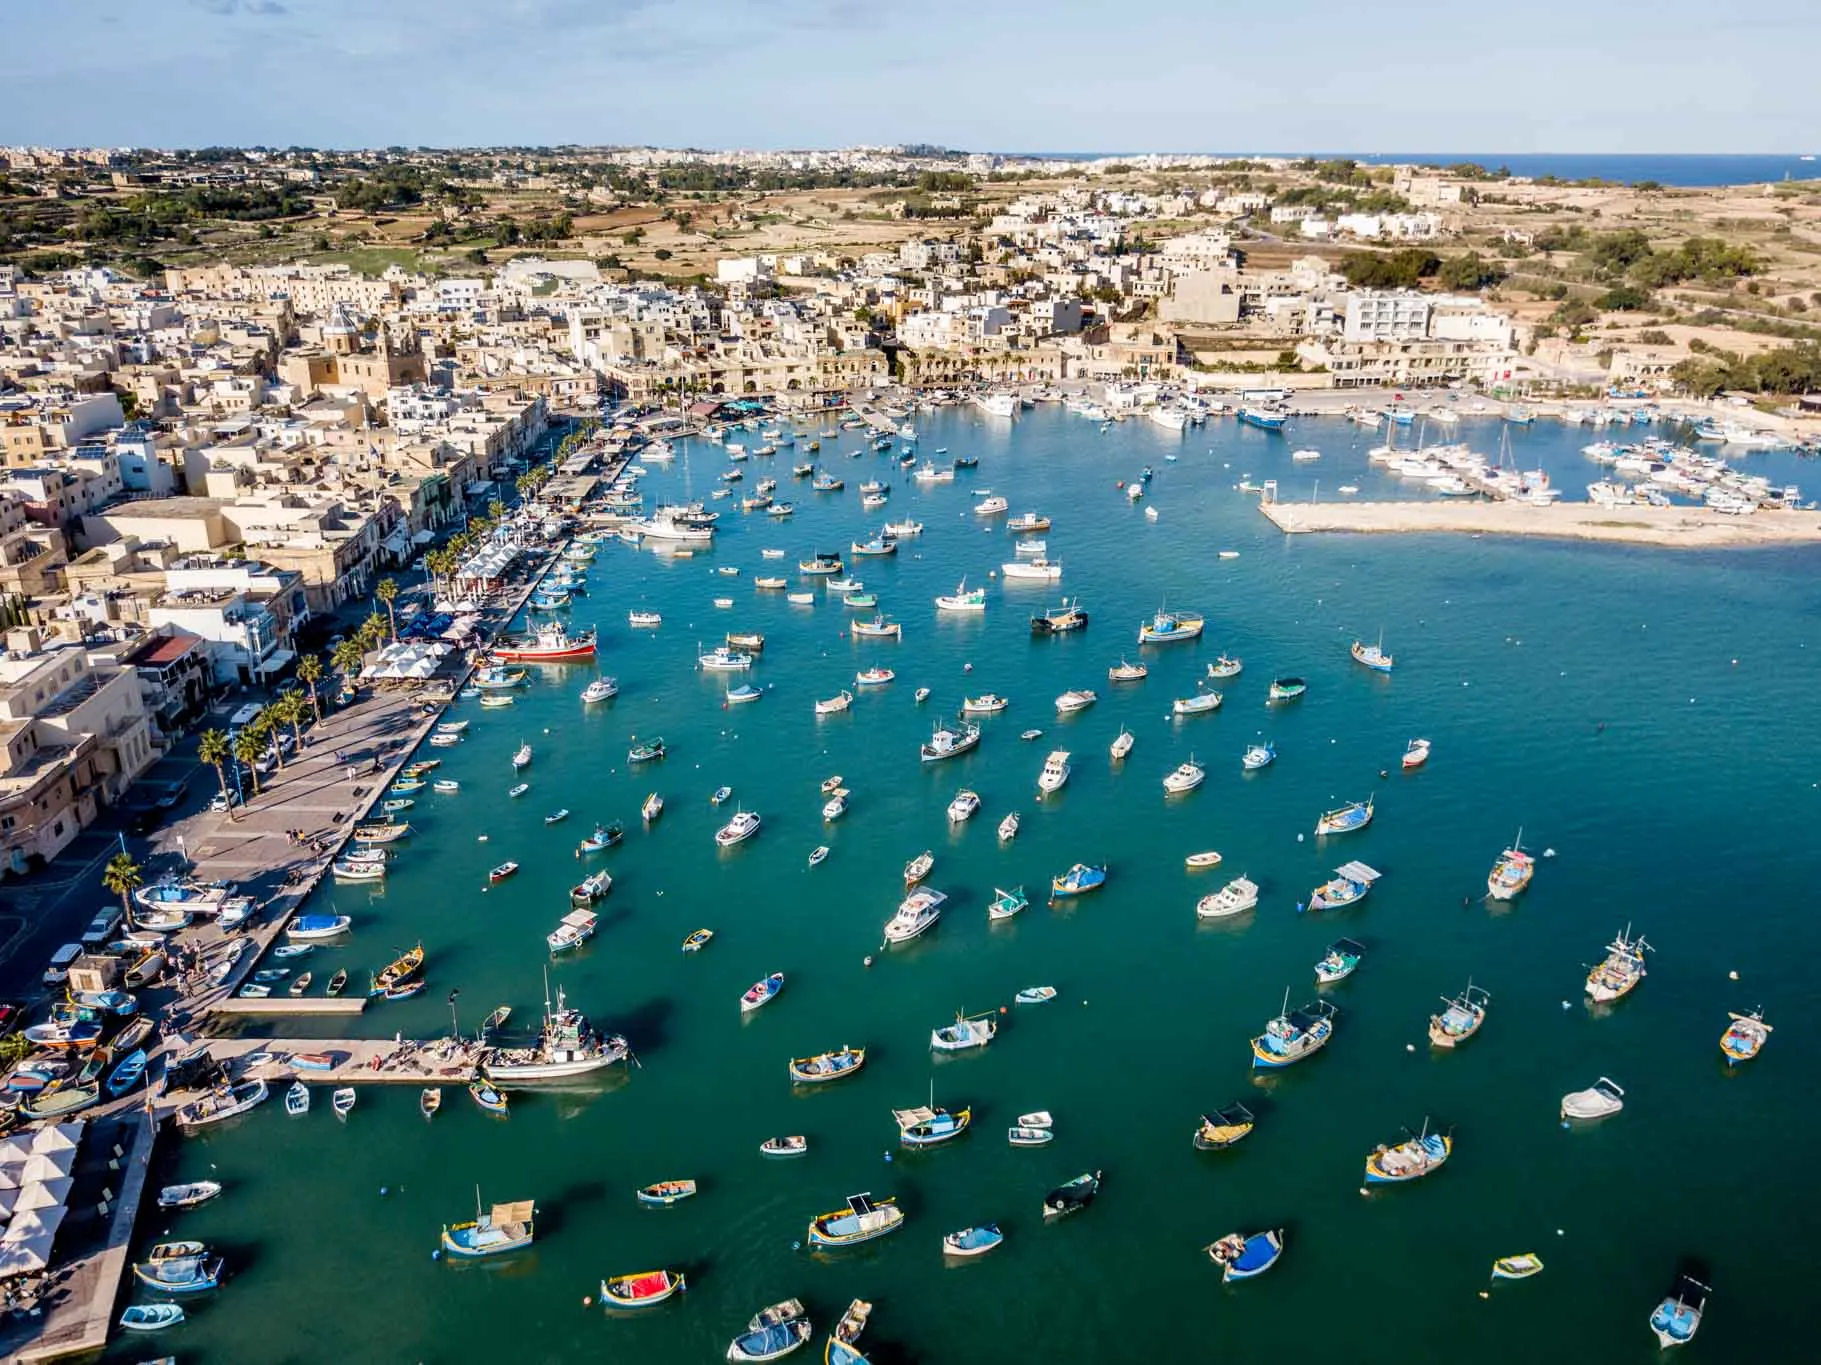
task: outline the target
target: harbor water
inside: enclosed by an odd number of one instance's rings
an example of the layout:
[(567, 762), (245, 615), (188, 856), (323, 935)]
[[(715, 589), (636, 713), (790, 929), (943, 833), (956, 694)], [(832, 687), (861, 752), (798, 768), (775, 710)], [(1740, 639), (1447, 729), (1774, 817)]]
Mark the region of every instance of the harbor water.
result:
[[(165, 1143), (157, 1180), (219, 1178), (227, 1194), (192, 1214), (144, 1216), (140, 1237), (202, 1237), (226, 1253), (229, 1281), (157, 1344), (189, 1364), (314, 1359), (710, 1362), (761, 1305), (801, 1297), (822, 1339), (852, 1296), (876, 1302), (864, 1347), (875, 1361), (1255, 1359), (1294, 1343), (1352, 1362), (1532, 1362), (1542, 1341), (1609, 1363), (1655, 1359), (1647, 1316), (1686, 1254), (1705, 1259), (1715, 1292), (1691, 1359), (1794, 1359), (1805, 1336), (1806, 1265), (1782, 1251), (1821, 1216), (1806, 1160), (1816, 1007), (1808, 963), (1821, 736), (1813, 717), (1821, 638), (1813, 552), (1708, 553), (1444, 537), (1282, 537), (1235, 485), (1276, 477), (1286, 498), (1353, 482), (1365, 497), (1410, 495), (1365, 464), (1377, 434), (1308, 419), (1275, 436), (1219, 422), (1180, 435), (1140, 421), (1100, 428), (1050, 405), (1004, 422), (963, 409), (916, 415), (921, 453), (979, 457), (949, 485), (924, 485), (846, 430), (816, 457), (848, 487), (821, 495), (789, 474), (801, 450), (746, 461), (714, 548), (683, 559), (607, 543), (568, 618), (602, 632), (597, 664), (535, 670), (510, 709), (457, 702), (466, 742), (432, 751), (459, 794), (421, 792), (384, 891), (338, 886), (317, 902), (355, 918), (351, 942), (304, 958), (319, 983), (345, 965), (357, 981), (421, 937), (431, 988), (351, 1022), (362, 1037), (433, 1037), (511, 1003), (510, 1035), (535, 1024), (548, 980), (636, 1051), (640, 1065), (574, 1091), (515, 1092), (509, 1118), (485, 1115), (457, 1088), (426, 1124), (413, 1088), (367, 1087), (344, 1122), (323, 1095), (301, 1120), (275, 1101), (221, 1129)], [(1312, 964), (1343, 934), (1367, 948), (1357, 973), (1321, 994), (1341, 1007), (1333, 1043), (1297, 1068), (1256, 1080), (1247, 1042), (1282, 1005), (1316, 998)], [(440, 1226), (469, 1217), (481, 1199), (538, 1201), (536, 1247), (492, 1265), (434, 1259)], [(897, 1196), (909, 1216), (895, 1236), (846, 1253), (810, 1254), (805, 1225), (855, 1192)], [(972, 508), (985, 488), (1049, 516), (1060, 585), (1005, 583), (1014, 537)], [(1417, 1184), (1362, 1193), (1364, 1157), (1425, 1123), (1455, 1136), (1448, 1166)], [(904, 640), (849, 639), (850, 610), (795, 570), (814, 551), (840, 551)], [(938, 927), (909, 946), (881, 948), (907, 859), (928, 848), (948, 903)], [(1614, 1007), (1588, 1007), (1582, 978), (1627, 923), (1653, 946), (1647, 980)], [(1595, 433), (1543, 423), (1513, 434), (1515, 456), (1577, 489), (1602, 473), (1578, 451)], [(602, 1277), (661, 1267), (687, 1272), (687, 1295), (631, 1317), (584, 1305)], [(1288, 1249), (1268, 1276), (1226, 1287), (1200, 1248), (1225, 1233), (1278, 1227)], [(969, 756), (922, 765), (917, 745), (970, 694), (1010, 697)], [(614, 874), (594, 941), (553, 964), (544, 946), (585, 869)], [(729, 460), (699, 440), (643, 481), (652, 502), (710, 496)], [(974, 1110), (973, 1131), (934, 1151), (900, 1152), (891, 1110), (928, 1102)], [(1450, 1054), (1426, 1045), (1428, 1017), (1470, 980), (1492, 994), (1481, 1034)], [(1352, 858), (1384, 874), (1367, 901), (1341, 912), (1298, 913), (1313, 888)], [(1763, 1006), (1776, 1031), (1758, 1061), (1729, 1071), (1717, 1047), (1729, 1013)], [(849, 1044), (870, 1050), (858, 1077), (793, 1091), (787, 1059)], [(1484, 900), (1487, 870), (1520, 831), (1539, 868), (1529, 892), (1508, 906)], [(935, 1060), (931, 1028), (1002, 1006), (998, 1039), (982, 1053)], [(764, 632), (764, 655), (747, 676), (698, 672), (695, 655), (734, 629)], [(1230, 1152), (1192, 1149), (1200, 1114), (1239, 1098), (1259, 1126)], [(1625, 1089), (1622, 1113), (1564, 1131), (1558, 1101), (1606, 1075)], [(1206, 614), (1200, 642), (1140, 648), (1135, 629), (1163, 604)], [(1170, 717), (1221, 652), (1245, 661), (1213, 715)], [(1262, 888), (1254, 913), (1199, 925), (1195, 901), (1243, 872)], [(1044, 1192), (1096, 1168), (1106, 1183), (1093, 1208), (1045, 1227)], [(983, 1260), (944, 1265), (944, 1233), (996, 1220), (1007, 1241)], [(1048, 908), (1047, 880), (1079, 860), (1111, 869), (1100, 893)], [(892, 559), (851, 559), (848, 547), (887, 518), (925, 523)], [(1084, 633), (1032, 639), (1027, 620), (1071, 596), (1092, 616)], [(1371, 795), (1377, 816), (1364, 832), (1316, 839), (1320, 812)], [(1546, 1272), (1481, 1296), (1496, 1256), (1538, 1252)], [(983, 617), (938, 616), (931, 601), (962, 580), (989, 588)], [(1012, 1149), (1004, 1129), (1030, 1109), (1054, 1113), (1053, 1144)], [(639, 1207), (636, 1187), (694, 1177), (702, 1193), (669, 1210)], [(764, 476), (798, 509), (781, 522), (734, 506)], [(729, 851), (711, 838), (737, 807), (761, 814), (761, 833)], [(1160, 780), (1191, 754), (1209, 770), (1199, 791), (1166, 800)], [(1068, 786), (1039, 803), (1036, 774), (1053, 748), (1072, 753)], [(580, 860), (574, 847), (599, 821), (622, 820), (624, 845)], [(1010, 923), (988, 925), (993, 888), (1022, 886), (1033, 904)], [(775, 1002), (743, 1018), (740, 992), (773, 970), (788, 978)], [(839, 773), (852, 794), (849, 814), (824, 826), (820, 782)], [(1309, 680), (1301, 702), (1268, 709), (1267, 683), (1289, 673)], [(1354, 665), (1348, 644), (1382, 638), (1392, 675)], [(944, 808), (963, 785), (983, 798), (973, 822), (951, 828)], [(1782, 484), (1813, 473), (1790, 455), (1747, 460)], [(892, 485), (886, 512), (862, 514), (856, 485), (872, 476)], [(579, 692), (599, 672), (619, 679), (619, 697), (584, 711)], [(817, 594), (813, 608), (753, 587), (767, 573)], [(1499, 427), (1469, 418), (1450, 435), (1494, 453)], [(802, 1133), (807, 1157), (767, 1162), (763, 1139)], [(1067, 688), (1093, 688), (1098, 704), (1060, 719), (1052, 701)], [(670, 757), (629, 770), (629, 744), (661, 735)], [(1275, 766), (1243, 774), (1240, 755), (1256, 739), (1276, 742)], [(1434, 742), (1428, 766), (1405, 775), (1398, 761), (1413, 736)], [(813, 700), (858, 690), (847, 713), (817, 719)], [(1122, 658), (1150, 665), (1142, 684), (1107, 681)], [(857, 669), (894, 668), (889, 687), (854, 689)], [(1054, 984), (1053, 1004), (1013, 1005), (1019, 988)], [(745, 680), (764, 698), (727, 708), (724, 690)], [(661, 628), (630, 630), (628, 609), (661, 611)], [(1122, 725), (1137, 738), (1123, 765), (1107, 754)], [(650, 790), (667, 802), (650, 829), (637, 816)], [(1221, 852), (1214, 870), (1186, 871), (1186, 853)], [(523, 870), (490, 889), (487, 870), (511, 858)], [(1015, 809), (1023, 830), (1003, 846), (994, 827)], [(716, 931), (702, 953), (678, 951), (697, 927)], [(1136, 505), (1117, 485), (1156, 472)]]

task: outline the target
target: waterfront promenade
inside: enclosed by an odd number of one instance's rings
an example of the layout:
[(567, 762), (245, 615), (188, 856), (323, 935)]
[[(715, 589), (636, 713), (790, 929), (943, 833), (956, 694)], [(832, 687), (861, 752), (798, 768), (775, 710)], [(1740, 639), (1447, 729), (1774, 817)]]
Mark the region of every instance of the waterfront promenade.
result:
[(1284, 533), (1349, 532), (1358, 534), (1437, 533), (1551, 538), (1696, 549), (1722, 549), (1821, 544), (1821, 512), (1787, 510), (1763, 511), (1747, 516), (1728, 515), (1700, 507), (1604, 507), (1587, 503), (1524, 504), (1516, 501), (1438, 500), (1401, 502), (1260, 502), (1258, 509)]

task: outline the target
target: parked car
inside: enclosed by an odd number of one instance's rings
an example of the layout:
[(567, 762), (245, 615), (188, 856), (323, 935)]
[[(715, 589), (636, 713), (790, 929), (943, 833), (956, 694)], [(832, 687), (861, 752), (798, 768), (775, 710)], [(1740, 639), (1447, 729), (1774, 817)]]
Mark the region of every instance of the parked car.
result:
[(85, 950), (93, 951), (103, 946), (115, 936), (115, 931), (122, 921), (123, 913), (121, 907), (109, 905), (101, 908), (91, 921), (82, 936), (81, 943)]

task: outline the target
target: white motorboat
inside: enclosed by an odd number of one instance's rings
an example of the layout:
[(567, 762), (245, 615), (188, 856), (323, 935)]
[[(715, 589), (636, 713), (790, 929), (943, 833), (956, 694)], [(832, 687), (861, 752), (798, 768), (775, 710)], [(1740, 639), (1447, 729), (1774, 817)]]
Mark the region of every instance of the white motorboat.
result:
[(1121, 761), (1130, 754), (1136, 739), (1130, 731), (1123, 728), (1109, 747), (1110, 758), (1115, 761)]
[(603, 677), (591, 681), (584, 689), (581, 695), (581, 699), (584, 705), (594, 704), (611, 698), (617, 695), (617, 681), (611, 678)]
[(998, 838), (1001, 842), (1008, 842), (1014, 839), (1019, 831), (1021, 820), (1018, 812), (1014, 811), (1006, 815), (999, 824), (997, 832)]
[(845, 788), (837, 788), (829, 797), (822, 809), (822, 817), (825, 822), (835, 821), (845, 814), (848, 808), (848, 799), (850, 792)]
[(815, 714), (819, 716), (839, 713), (848, 710), (853, 700), (853, 693), (843, 690), (833, 698), (824, 700), (817, 700), (814, 704)]
[(1196, 694), (1190, 697), (1174, 699), (1172, 703), (1172, 715), (1180, 716), (1210, 713), (1220, 708), (1223, 699), (1221, 693), (1205, 690), (1198, 690)]
[(962, 709), (964, 714), (998, 714), (1009, 707), (1009, 700), (989, 692), (976, 697), (964, 697)]
[(954, 594), (935, 597), (935, 605), (939, 611), (962, 613), (975, 613), (984, 612), (986, 604), (986, 591), (982, 586), (969, 591), (967, 587), (963, 577)]
[(947, 812), (948, 819), (951, 824), (961, 824), (970, 820), (980, 807), (981, 802), (978, 794), (968, 789), (961, 789), (949, 804)]
[(1563, 1120), (1590, 1120), (1603, 1118), (1622, 1110), (1624, 1091), (1615, 1083), (1603, 1075), (1591, 1087), (1565, 1095), (1561, 1100), (1560, 1113)]
[(1050, 582), (1059, 581), (1062, 575), (1062, 564), (1058, 561), (1052, 561), (1044, 557), (1028, 558), (1001, 563), (1001, 572), (1004, 579)]
[(1258, 886), (1248, 878), (1241, 875), (1218, 892), (1200, 899), (1196, 908), (1198, 919), (1215, 919), (1233, 916), (1255, 908), (1258, 902)]
[(1097, 694), (1088, 689), (1071, 689), (1058, 696), (1055, 701), (1055, 707), (1059, 714), (1068, 714), (1082, 710), (1094, 704), (1097, 700)]
[(1003, 496), (993, 495), (982, 498), (976, 505), (974, 509), (975, 514), (979, 516), (994, 516), (1003, 514), (1009, 511), (1009, 503)]
[(753, 812), (740, 811), (715, 834), (715, 841), (717, 845), (724, 848), (733, 846), (748, 839), (758, 832), (761, 822), (759, 815)]
[(1170, 795), (1182, 794), (1192, 791), (1201, 785), (1205, 779), (1205, 769), (1196, 763), (1192, 754), (1189, 759), (1180, 765), (1163, 779), (1163, 786), (1166, 793)]
[(918, 887), (905, 897), (897, 911), (884, 927), (884, 939), (889, 945), (908, 942), (918, 937), (934, 926), (941, 914), (941, 908), (947, 898), (944, 893), (927, 887)]
[(1067, 782), (1071, 773), (1069, 751), (1057, 750), (1049, 754), (1040, 773), (1037, 784), (1040, 796), (1047, 796), (1060, 790)]

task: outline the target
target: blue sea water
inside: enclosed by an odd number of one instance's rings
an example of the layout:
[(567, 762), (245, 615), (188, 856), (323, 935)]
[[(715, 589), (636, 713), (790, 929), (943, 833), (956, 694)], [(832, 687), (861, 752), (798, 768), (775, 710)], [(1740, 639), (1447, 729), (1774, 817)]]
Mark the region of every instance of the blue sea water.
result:
[[(1514, 175), (1534, 178), (1552, 176), (1565, 180), (1598, 179), (1629, 184), (1646, 180), (1677, 187), (1726, 186), (1821, 178), (1821, 163), (1797, 153), (1745, 153), (1711, 154), (1566, 152), (1554, 153), (1434, 152), (1283, 151), (1273, 152), (1230, 153), (1236, 160), (1249, 155), (1336, 157), (1349, 157), (1367, 164), (1447, 165), (1469, 161), (1491, 170), (1503, 166)], [(1065, 160), (1086, 160), (1137, 153), (1096, 152), (1092, 153), (1030, 153)]]
[[(462, 793), (421, 800), (389, 883), (323, 893), (356, 922), (352, 943), (311, 960), (361, 973), (422, 936), (432, 989), (354, 1021), (362, 1036), (433, 1036), (448, 1026), (450, 989), (466, 1028), (501, 1000), (534, 1017), (580, 839), (596, 818), (628, 822), (597, 939), (551, 970), (572, 1001), (633, 1041), (643, 1065), (597, 1089), (516, 1097), (509, 1119), (490, 1119), (456, 1089), (428, 1125), (411, 1090), (368, 1090), (347, 1122), (267, 1106), (235, 1124), (167, 1144), (156, 1179), (220, 1178), (227, 1195), (191, 1215), (145, 1217), (138, 1237), (199, 1236), (225, 1250), (230, 1281), (157, 1345), (189, 1365), (278, 1360), (710, 1362), (762, 1304), (801, 1296), (823, 1333), (856, 1294), (877, 1304), (865, 1347), (877, 1362), (1257, 1358), (1303, 1349), (1354, 1365), (1531, 1365), (1542, 1349), (1625, 1365), (1658, 1359), (1645, 1319), (1684, 1253), (1708, 1258), (1716, 1297), (1690, 1360), (1802, 1359), (1810, 1268), (1793, 1249), (1821, 1216), (1813, 1181), (1812, 831), (1821, 812), (1821, 734), (1811, 717), (1821, 623), (1813, 550), (1726, 554), (1444, 537), (1282, 537), (1235, 487), (1241, 476), (1368, 485), (1367, 436), (1337, 421), (1300, 421), (1282, 438), (1224, 423), (1177, 436), (1145, 422), (1101, 429), (1048, 406), (1002, 423), (960, 409), (916, 416), (925, 451), (980, 456), (951, 486), (920, 486), (844, 432), (820, 456), (848, 488), (819, 496), (788, 476), (794, 453), (746, 461), (744, 489), (770, 473), (800, 510), (784, 523), (732, 509), (713, 551), (685, 560), (605, 545), (572, 618), (602, 630), (598, 665), (540, 670), (509, 711), (458, 704), (469, 739), (437, 754)], [(892, 485), (889, 515), (927, 528), (895, 558), (851, 566), (907, 631), (900, 643), (849, 639), (838, 602), (796, 608), (751, 582), (876, 530), (855, 489), (868, 476)], [(1316, 996), (1311, 964), (1342, 934), (1367, 946), (1328, 1049), (1277, 1077), (1253, 1076), (1246, 1042), (1280, 1006)], [(500, 1265), (433, 1261), (438, 1228), (472, 1209), (476, 1183), (485, 1199), (536, 1198), (542, 1212), (536, 1249)], [(1056, 519), (1046, 538), (1066, 575), (1057, 589), (1003, 583), (1011, 536), (971, 507), (985, 487)], [(902, 1199), (905, 1230), (856, 1251), (819, 1257), (801, 1248), (808, 1219), (861, 1190)], [(1428, 1120), (1456, 1138), (1448, 1167), (1414, 1186), (1359, 1195), (1365, 1154)], [(906, 949), (879, 949), (907, 858), (928, 847), (949, 903), (939, 927)], [(1646, 982), (1612, 1009), (1582, 1003), (1584, 971), (1627, 921), (1655, 945)], [(651, 1314), (615, 1317), (583, 1305), (601, 1277), (664, 1265), (688, 1271), (689, 1294)], [(725, 709), (726, 677), (697, 672), (695, 653), (730, 630), (764, 631), (760, 703)], [(966, 693), (1011, 697), (971, 756), (923, 766), (916, 746)], [(1223, 1287), (1200, 1248), (1227, 1231), (1286, 1228), (1285, 1258), (1261, 1280)], [(934, 1101), (974, 1107), (974, 1131), (933, 1152), (898, 1153), (890, 1109)], [(1428, 1016), (1471, 978), (1494, 997), (1483, 1033), (1451, 1056), (1423, 1045)], [(1587, 430), (1541, 424), (1512, 435), (1519, 461), (1588, 480)], [(723, 451), (695, 443), (645, 481), (654, 500), (707, 495), (728, 467)], [(1002, 1035), (980, 1056), (933, 1060), (927, 1033), (956, 1013), (1005, 1006)], [(1332, 915), (1298, 913), (1311, 888), (1354, 857), (1385, 874), (1366, 903)], [(1541, 860), (1532, 890), (1509, 908), (1482, 901), (1487, 869), (1520, 829)], [(1758, 1062), (1729, 1071), (1717, 1049), (1728, 1011), (1761, 1005), (1777, 1031)], [(1258, 1131), (1230, 1153), (1194, 1152), (1197, 1116), (1238, 1096), (1260, 1117)], [(793, 1092), (786, 1059), (848, 1043), (872, 1049), (862, 1074)], [(1605, 1074), (1626, 1088), (1626, 1109), (1603, 1124), (1564, 1132), (1558, 1099)], [(1134, 629), (1163, 601), (1208, 615), (1203, 641), (1140, 650)], [(1099, 1203), (1054, 1227), (1038, 1215), (1046, 1189), (1089, 1168), (1107, 1173)], [(1215, 715), (1170, 718), (1220, 651), (1246, 660)], [(1106, 889), (1056, 910), (1042, 905), (1045, 879), (1078, 860), (1110, 863)], [(1263, 888), (1254, 914), (1199, 925), (1194, 901), (1242, 872)], [(944, 1264), (941, 1234), (996, 1219), (1008, 1241), (980, 1263)], [(1078, 594), (1093, 620), (1079, 635), (1033, 640), (1027, 616)], [(1371, 793), (1379, 814), (1364, 833), (1316, 840), (1317, 814)], [(810, 707), (882, 661), (898, 680), (824, 721)], [(756, 839), (718, 852), (719, 785), (766, 822)], [(938, 617), (930, 601), (965, 576), (990, 588), (984, 618)], [(1546, 1273), (1480, 1298), (1493, 1257), (1539, 1251)], [(1003, 1128), (1036, 1107), (1056, 1115), (1053, 1146), (1010, 1149)], [(672, 1210), (640, 1209), (635, 1187), (686, 1176), (703, 1192)], [(1069, 786), (1039, 804), (1033, 784), (1050, 748), (1074, 754)], [(1166, 801), (1160, 778), (1192, 754), (1210, 770), (1200, 791)], [(993, 887), (1023, 885), (1035, 904), (1007, 925), (985, 920)], [(1385, 677), (1351, 663), (1348, 642), (1380, 635), (1398, 667)], [(742, 1018), (739, 992), (774, 969), (788, 985), (767, 1009)], [(825, 826), (818, 783), (838, 772), (855, 794), (849, 815)], [(1278, 672), (1310, 679), (1304, 702), (1268, 710), (1264, 689)], [(811, 1138), (802, 1161), (765, 1162), (758, 1142), (788, 1132)], [(621, 695), (584, 713), (577, 694), (596, 672), (617, 676)], [(985, 802), (972, 824), (951, 828), (943, 808), (964, 784)], [(628, 770), (627, 743), (661, 733), (672, 757)], [(1246, 775), (1238, 758), (1255, 737), (1276, 740), (1278, 764)], [(519, 742), (535, 747), (526, 797), (505, 799)], [(1436, 746), (1425, 770), (1401, 775), (1396, 760), (1417, 734)], [(1098, 705), (1059, 719), (1056, 693), (1096, 689)], [(657, 788), (669, 804), (655, 827), (638, 828), (638, 801)], [(1106, 681), (1121, 657), (1151, 665), (1142, 685)], [(1017, 988), (1058, 986), (1054, 1005), (1009, 1006)], [(1136, 508), (1117, 485), (1150, 465), (1156, 476)], [(1456, 436), (1491, 450), (1498, 427), (1465, 421)], [(628, 629), (630, 607), (662, 611), (659, 631)], [(1122, 725), (1138, 743), (1122, 766), (1106, 750)], [(489, 889), (486, 869), (511, 856), (524, 870)], [(1186, 852), (1221, 850), (1213, 872), (1186, 871)], [(1024, 829), (1002, 847), (993, 826), (1015, 808)], [(677, 951), (698, 926), (718, 930), (702, 954)]]

